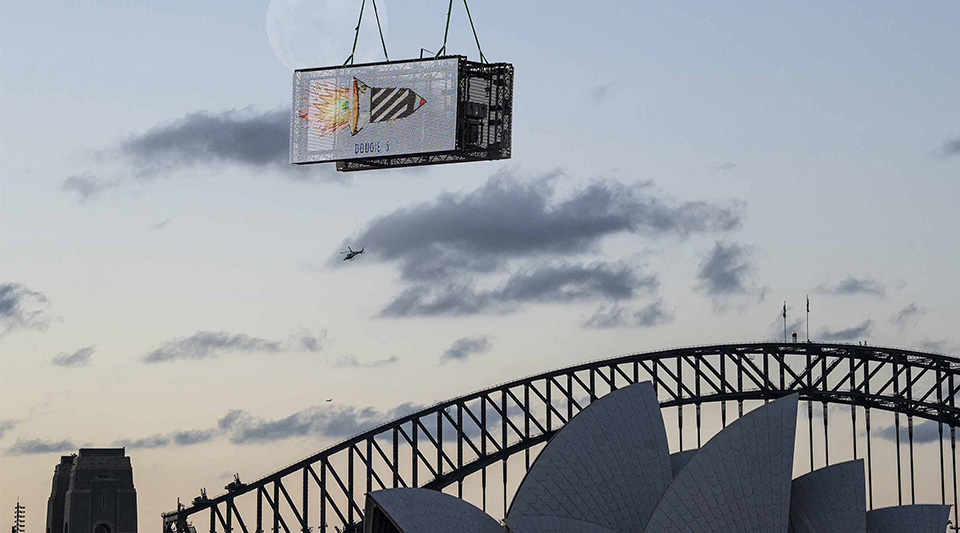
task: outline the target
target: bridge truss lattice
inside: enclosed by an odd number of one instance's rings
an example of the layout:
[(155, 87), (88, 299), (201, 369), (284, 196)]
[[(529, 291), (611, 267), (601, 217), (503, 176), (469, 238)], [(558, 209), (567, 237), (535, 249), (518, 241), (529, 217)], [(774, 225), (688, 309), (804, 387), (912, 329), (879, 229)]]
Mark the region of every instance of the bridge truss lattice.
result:
[[(262, 533), (268, 528), (275, 533), (357, 531), (363, 517), (363, 497), (368, 491), (399, 487), (420, 487), (447, 491), (463, 499), (465, 483), (477, 505), (487, 511), (493, 493), (503, 509), (538, 450), (570, 419), (596, 399), (616, 389), (639, 381), (652, 381), (665, 414), (672, 411), (680, 447), (695, 434), (697, 448), (704, 442), (704, 406), (719, 404), (722, 427), (743, 414), (744, 408), (796, 392), (806, 403), (810, 469), (814, 469), (815, 435), (822, 440), (823, 461), (830, 465), (831, 421), (829, 404), (849, 405), (852, 454), (866, 461), (869, 508), (874, 504), (874, 470), (871, 413), (878, 410), (894, 413), (898, 501), (916, 502), (914, 419), (934, 421), (939, 433), (939, 483), (941, 503), (955, 503), (958, 494), (956, 432), (960, 419), (957, 396), (960, 391), (960, 358), (891, 348), (840, 344), (785, 343), (755, 343), (692, 347), (629, 355), (577, 365), (509, 382), (440, 403), (357, 435), (239, 488), (163, 515), (165, 532), (187, 533), (194, 527), (214, 533)], [(901, 439), (901, 423), (906, 422), (907, 436)], [(865, 446), (858, 447), (858, 435), (865, 436)], [(815, 417), (814, 405), (822, 406)]]

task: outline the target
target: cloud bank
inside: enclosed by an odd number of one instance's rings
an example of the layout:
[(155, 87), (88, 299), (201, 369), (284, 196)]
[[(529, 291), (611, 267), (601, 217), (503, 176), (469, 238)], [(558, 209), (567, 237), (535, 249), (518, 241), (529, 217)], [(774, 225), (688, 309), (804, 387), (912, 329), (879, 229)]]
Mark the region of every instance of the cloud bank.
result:
[(564, 256), (597, 251), (603, 238), (619, 234), (634, 234), (646, 237), (684, 237), (694, 233), (724, 233), (738, 228), (742, 222), (741, 204), (721, 205), (698, 201), (675, 203), (656, 195), (649, 184), (627, 185), (611, 180), (597, 181), (565, 197), (557, 196), (549, 177), (525, 182), (505, 172), (492, 177), (481, 187), (463, 194), (444, 193), (432, 201), (401, 209), (373, 220), (350, 241), (364, 244), (378, 260), (398, 263), (403, 280), (424, 281), (447, 279), (463, 273), (488, 273), (503, 269), (509, 260), (548, 256)]
[[(699, 201), (675, 202), (656, 192), (649, 182), (627, 185), (615, 180), (597, 180), (561, 194), (555, 189), (559, 171), (531, 181), (504, 170), (488, 179), (482, 186), (464, 193), (442, 193), (433, 200), (405, 207), (375, 218), (348, 241), (365, 246), (372, 260), (395, 264), (405, 286), (378, 312), (380, 317), (464, 316), (511, 313), (536, 304), (572, 304), (597, 300), (607, 305), (635, 298), (638, 294), (655, 292), (660, 285), (657, 276), (628, 263), (599, 260), (585, 261), (581, 257), (600, 253), (603, 240), (618, 235), (632, 235), (646, 239), (683, 239), (691, 235), (728, 233), (741, 227), (743, 206), (739, 203), (722, 204)], [(642, 309), (643, 315), (627, 319), (625, 312), (605, 320), (600, 317), (590, 323), (590, 328), (619, 321), (638, 325), (662, 323), (667, 316), (654, 307)], [(329, 266), (340, 265), (339, 257), (330, 257)]]

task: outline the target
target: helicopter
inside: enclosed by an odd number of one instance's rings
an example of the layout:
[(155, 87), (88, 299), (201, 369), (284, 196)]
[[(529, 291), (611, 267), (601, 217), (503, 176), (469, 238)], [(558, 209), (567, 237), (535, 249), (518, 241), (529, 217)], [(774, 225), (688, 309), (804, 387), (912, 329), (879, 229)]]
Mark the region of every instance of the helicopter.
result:
[(343, 261), (353, 260), (356, 256), (364, 253), (364, 249), (362, 246), (361, 250), (357, 251), (352, 250), (352, 248), (348, 246), (348, 251), (341, 252), (341, 254), (345, 255)]

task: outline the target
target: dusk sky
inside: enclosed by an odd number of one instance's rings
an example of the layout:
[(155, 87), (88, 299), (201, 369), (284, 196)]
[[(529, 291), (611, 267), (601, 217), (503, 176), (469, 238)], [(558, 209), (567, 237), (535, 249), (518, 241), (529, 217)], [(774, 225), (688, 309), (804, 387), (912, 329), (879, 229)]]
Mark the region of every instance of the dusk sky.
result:
[[(141, 532), (160, 527), (159, 514), (206, 487), (214, 494), (237, 473), (251, 480), (411, 409), (523, 376), (599, 358), (679, 346), (782, 338), (781, 307), (787, 301), (789, 326), (805, 338), (804, 304), (809, 293), (811, 339), (893, 346), (957, 355), (960, 350), (960, 213), (960, 3), (954, 1), (768, 2), (475, 2), (471, 11), (486, 59), (513, 63), (516, 68), (512, 160), (344, 174), (327, 165), (296, 167), (288, 164), (291, 69), (342, 64), (349, 54), (360, 0), (68, 1), (4, 2), (0, 14), (0, 463), (0, 522), (7, 527), (16, 498), (28, 506), (28, 531), (41, 531), (53, 468), (60, 456), (87, 446), (125, 446), (133, 461)], [(446, 1), (378, 1), (390, 59), (413, 58), (442, 44)], [(447, 52), (479, 58), (462, 5), (455, 5)], [(365, 13), (356, 62), (384, 60), (372, 13)], [(345, 264), (338, 253), (349, 245), (367, 252)], [(890, 419), (878, 416), (877, 439), (890, 438)], [(939, 502), (939, 488), (918, 487), (918, 498)], [(888, 506), (896, 497), (878, 488)]]

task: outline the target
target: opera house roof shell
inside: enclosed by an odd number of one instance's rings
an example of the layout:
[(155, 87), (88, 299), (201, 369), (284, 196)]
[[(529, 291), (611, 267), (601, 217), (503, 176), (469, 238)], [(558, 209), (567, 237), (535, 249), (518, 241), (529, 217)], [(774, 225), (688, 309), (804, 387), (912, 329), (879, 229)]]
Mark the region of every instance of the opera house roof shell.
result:
[(740, 533), (884, 533), (898, 531), (942, 533), (946, 528), (949, 505), (913, 505), (866, 511), (862, 460), (835, 464), (792, 480), (798, 395), (786, 396), (747, 413), (714, 436), (700, 449), (670, 454), (656, 391), (648, 381), (610, 392), (580, 412), (546, 444), (521, 483), (502, 523), (474, 506), (446, 493), (424, 489), (389, 489), (367, 493), (364, 533), (645, 533), (706, 531)]

